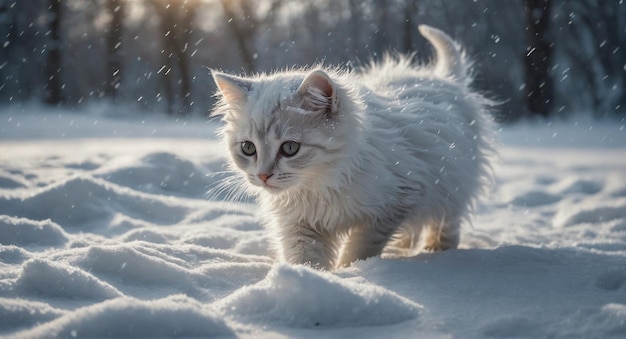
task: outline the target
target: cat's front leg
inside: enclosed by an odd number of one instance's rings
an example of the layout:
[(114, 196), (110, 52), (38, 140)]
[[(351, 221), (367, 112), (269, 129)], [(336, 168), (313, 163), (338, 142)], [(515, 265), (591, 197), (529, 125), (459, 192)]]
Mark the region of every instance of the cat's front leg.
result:
[(391, 237), (392, 232), (386, 229), (379, 229), (372, 227), (360, 226), (362, 227), (355, 227), (351, 229), (347, 240), (342, 251), (341, 257), (338, 263), (338, 267), (346, 267), (358, 260), (364, 260), (371, 257), (380, 255)]
[(336, 253), (336, 238), (331, 231), (317, 229), (305, 224), (299, 224), (281, 231), (282, 254), (285, 261), (292, 264), (298, 264), (309, 265), (314, 268), (322, 270), (331, 270), (334, 268)]
[(460, 240), (459, 232), (460, 228), (460, 222), (455, 222), (443, 220), (442, 222), (430, 226), (426, 228), (423, 237), (423, 246), (422, 250), (426, 252), (434, 252), (457, 248)]

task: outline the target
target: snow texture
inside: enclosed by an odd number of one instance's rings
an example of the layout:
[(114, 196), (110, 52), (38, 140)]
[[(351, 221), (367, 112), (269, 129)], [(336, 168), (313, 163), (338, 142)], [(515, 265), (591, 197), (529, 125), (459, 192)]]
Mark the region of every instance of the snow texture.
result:
[(216, 122), (159, 120), (116, 120), (98, 114), (45, 111), (31, 106), (32, 113), (7, 109), (0, 115), (0, 336), (23, 338), (42, 337), (376, 337), (626, 337), (626, 133), (623, 122), (574, 121), (529, 124), (501, 129), (502, 143), (493, 192), (478, 206), (473, 224), (463, 227), (461, 249), (398, 259), (372, 258), (332, 273), (278, 263), (273, 258), (270, 235), (259, 227), (254, 201), (225, 202), (221, 196), (206, 197), (205, 193), (224, 177), (223, 146), (215, 139)]

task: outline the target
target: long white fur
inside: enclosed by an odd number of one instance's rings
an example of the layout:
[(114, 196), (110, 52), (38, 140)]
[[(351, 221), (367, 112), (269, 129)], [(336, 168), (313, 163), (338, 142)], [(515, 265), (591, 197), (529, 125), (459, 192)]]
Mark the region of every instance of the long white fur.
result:
[[(214, 72), (221, 99), (214, 113), (225, 121), (221, 134), (231, 153), (230, 169), (240, 173), (249, 194), (255, 196), (260, 205), (262, 221), (275, 235), (279, 258), (293, 264), (308, 264), (321, 269), (332, 269), (348, 265), (354, 261), (383, 253), (409, 255), (419, 250), (438, 251), (458, 246), (461, 223), (468, 221), (472, 208), (489, 178), (493, 139), (489, 110), (493, 103), (470, 88), (469, 66), (460, 47), (444, 33), (432, 27), (420, 26), (420, 31), (435, 47), (437, 63), (424, 66), (413, 65), (408, 58), (387, 56), (382, 62), (373, 64), (357, 73), (325, 68), (294, 70), (249, 78), (240, 78)], [(288, 140), (301, 142), (301, 150), (292, 158), (278, 156), (280, 144)], [(242, 156), (240, 146), (243, 141), (252, 141), (258, 150), (254, 157)], [(264, 184), (257, 175), (269, 171), (274, 175)]]

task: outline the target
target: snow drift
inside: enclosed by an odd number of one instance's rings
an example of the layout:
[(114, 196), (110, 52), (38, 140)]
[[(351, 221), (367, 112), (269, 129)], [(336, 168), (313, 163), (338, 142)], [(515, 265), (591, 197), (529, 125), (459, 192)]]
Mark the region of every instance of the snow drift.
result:
[(0, 335), (15, 337), (136, 337), (145, 336), (186, 337), (275, 336), (370, 337), (445, 336), (468, 337), (626, 337), (626, 133), (623, 122), (610, 124), (572, 123), (524, 126), (503, 130), (495, 190), (478, 208), (474, 223), (463, 228), (461, 249), (400, 259), (373, 258), (333, 273), (277, 263), (273, 258), (268, 233), (259, 227), (254, 202), (205, 199), (205, 193), (223, 176), (222, 146), (214, 139), (215, 124), (198, 121), (118, 121), (90, 115), (47, 115), (45, 125), (39, 124), (43, 113), (14, 115), (4, 112), (0, 132)]

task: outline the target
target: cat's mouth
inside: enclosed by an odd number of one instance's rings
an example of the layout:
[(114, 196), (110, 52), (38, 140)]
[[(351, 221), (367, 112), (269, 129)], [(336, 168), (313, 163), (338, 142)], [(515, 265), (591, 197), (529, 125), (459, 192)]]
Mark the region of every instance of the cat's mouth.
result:
[(275, 186), (271, 184), (266, 183), (263, 185), (263, 189), (264, 188), (270, 192), (276, 193), (283, 190), (283, 188), (276, 186)]
[(270, 183), (264, 182), (266, 183), (258, 183), (257, 185), (269, 192), (272, 193), (277, 193), (283, 190), (283, 188), (274, 185)]

